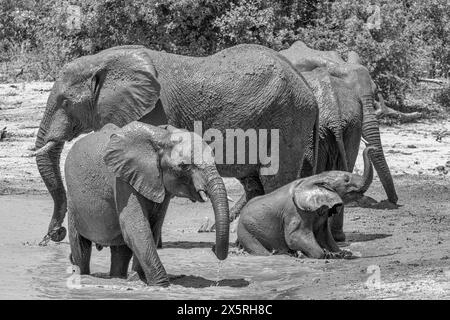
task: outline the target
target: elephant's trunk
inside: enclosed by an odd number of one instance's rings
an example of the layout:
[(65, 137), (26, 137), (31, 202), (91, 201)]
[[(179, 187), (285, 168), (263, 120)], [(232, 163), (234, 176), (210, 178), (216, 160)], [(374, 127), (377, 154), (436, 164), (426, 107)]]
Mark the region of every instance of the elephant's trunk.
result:
[(378, 174), (390, 202), (397, 203), (398, 199), (391, 174), (387, 163), (385, 159), (380, 137), (379, 125), (374, 112), (374, 102), (372, 94), (366, 94), (362, 96), (363, 114), (363, 119), (362, 132), (363, 138), (367, 140), (369, 146), (373, 146), (377, 149), (371, 151), (370, 156), (373, 164)]
[(369, 152), (370, 150), (374, 151), (376, 149), (373, 147), (366, 147), (363, 152), (364, 168), (363, 178), (359, 192), (362, 194), (366, 192), (371, 184), (373, 180), (373, 170), (370, 158), (369, 157)]
[[(65, 189), (62, 181), (60, 169), (60, 157), (64, 144), (64, 140), (48, 140), (48, 136), (52, 131), (53, 124), (57, 110), (57, 101), (56, 96), (58, 88), (56, 82), (47, 101), (47, 106), (37, 134), (37, 138), (35, 144), (37, 150), (36, 155), (36, 161), (39, 172), (46, 186), (54, 201), (54, 209), (51, 221), (48, 228), (49, 235), (61, 226), (64, 218), (67, 207), (67, 202)], [(65, 237), (51, 237), (55, 241), (61, 241)]]
[(229, 242), (229, 211), (227, 194), (224, 183), (215, 166), (210, 166), (205, 170), (206, 186), (206, 191), (210, 198), (213, 208), (215, 216), (216, 234), (215, 254), (219, 260), (227, 259)]

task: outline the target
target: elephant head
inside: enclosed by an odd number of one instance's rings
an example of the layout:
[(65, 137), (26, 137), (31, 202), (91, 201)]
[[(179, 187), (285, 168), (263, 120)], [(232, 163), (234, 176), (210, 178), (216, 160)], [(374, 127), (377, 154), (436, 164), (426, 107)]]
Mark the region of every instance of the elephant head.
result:
[(54, 241), (61, 241), (65, 235), (65, 229), (61, 226), (66, 212), (66, 193), (62, 182), (60, 170), (60, 155), (65, 142), (77, 137), (81, 133), (100, 129), (105, 123), (112, 123), (120, 127), (132, 121), (137, 120), (154, 108), (155, 104), (159, 98), (160, 86), (157, 79), (157, 73), (148, 54), (144, 48), (139, 46), (131, 47), (126, 46), (109, 49), (94, 55), (79, 58), (65, 66), (52, 88), (43, 117), (40, 124), (35, 145), (37, 151), (35, 152), (37, 165), (42, 178), (54, 201), (54, 211), (45, 240), (50, 238)]
[(364, 172), (362, 176), (343, 171), (328, 171), (306, 178), (300, 179), (298, 184), (294, 185), (291, 193), (298, 212), (302, 220), (304, 221), (303, 226), (296, 231), (301, 233), (295, 237), (301, 244), (302, 250), (308, 256), (314, 258), (343, 258), (347, 257), (347, 253), (340, 250), (334, 240), (328, 225), (328, 218), (338, 212), (338, 207), (361, 198), (368, 189), (373, 179), (373, 168), (368, 153), (374, 151), (375, 147), (368, 147), (363, 151), (364, 165)]
[(361, 65), (359, 57), (355, 52), (349, 54), (347, 63), (339, 64), (329, 64), (327, 68), (331, 75), (341, 78), (346, 84), (360, 99), (363, 109), (362, 134), (363, 138), (367, 141), (370, 146), (377, 147), (370, 154), (373, 164), (380, 178), (381, 182), (390, 202), (397, 203), (398, 199), (392, 177), (387, 163), (385, 159), (380, 137), (379, 124), (375, 112), (375, 100), (378, 96), (377, 86), (372, 79), (367, 68)]
[(171, 195), (188, 198), (193, 201), (205, 202), (209, 196), (215, 214), (216, 226), (216, 238), (215, 253), (219, 260), (225, 259), (228, 253), (229, 231), (229, 211), (227, 195), (223, 181), (216, 168), (212, 150), (199, 136), (193, 133), (171, 127), (167, 129), (153, 126), (140, 122), (132, 122), (112, 135), (105, 151), (104, 162), (117, 177), (131, 185), (136, 191), (146, 198), (157, 203), (162, 203), (167, 193)]

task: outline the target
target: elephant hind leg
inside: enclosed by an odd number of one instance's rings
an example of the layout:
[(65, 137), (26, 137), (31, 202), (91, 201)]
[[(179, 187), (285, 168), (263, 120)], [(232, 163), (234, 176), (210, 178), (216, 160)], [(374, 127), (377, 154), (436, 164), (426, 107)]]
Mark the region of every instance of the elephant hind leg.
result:
[(111, 253), (111, 257), (110, 276), (120, 278), (126, 278), (128, 269), (129, 263), (133, 254), (130, 248), (126, 245), (121, 245), (117, 246), (110, 246)]
[(70, 259), (72, 264), (78, 266), (80, 269), (80, 274), (90, 274), (90, 260), (92, 248), (92, 242), (88, 239), (84, 238), (81, 234), (79, 234), (75, 227), (74, 219), (73, 214), (69, 213), (69, 219), (68, 223), (69, 229), (69, 237), (71, 249)]
[(240, 223), (239, 223), (237, 231), (238, 241), (240, 246), (247, 252), (253, 255), (264, 256), (269, 256), (271, 253), (263, 246), (259, 240), (255, 238), (252, 234), (248, 232), (246, 228)]

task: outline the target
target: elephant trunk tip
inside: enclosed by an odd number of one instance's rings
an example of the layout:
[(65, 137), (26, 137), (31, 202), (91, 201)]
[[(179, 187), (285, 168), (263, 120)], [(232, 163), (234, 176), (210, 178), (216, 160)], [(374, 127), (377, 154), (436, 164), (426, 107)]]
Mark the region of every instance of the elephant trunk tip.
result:
[(364, 149), (363, 153), (364, 167), (363, 179), (361, 189), (360, 189), (362, 193), (366, 192), (372, 182), (373, 178), (373, 169), (371, 161), (369, 156), (370, 152), (377, 149), (377, 147), (373, 146), (369, 146)]

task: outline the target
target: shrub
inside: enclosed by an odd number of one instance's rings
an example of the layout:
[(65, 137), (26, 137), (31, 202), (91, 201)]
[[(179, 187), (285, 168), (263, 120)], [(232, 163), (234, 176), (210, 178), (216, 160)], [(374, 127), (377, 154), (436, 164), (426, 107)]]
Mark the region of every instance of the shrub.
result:
[(448, 110), (450, 110), (450, 85), (447, 85), (436, 93), (433, 98), (433, 100), (445, 109)]
[[(344, 57), (350, 49), (358, 52), (385, 96), (386, 101), (393, 107), (402, 107), (406, 91), (419, 76), (448, 77), (450, 65), (450, 2), (446, 0), (406, 0), (400, 1), (378, 0), (234, 0), (228, 1), (214, 0), (0, 0), (0, 70), (12, 73), (23, 67), (23, 79), (54, 79), (63, 65), (74, 58), (82, 55), (91, 54), (112, 46), (128, 44), (141, 44), (153, 49), (187, 55), (205, 56), (239, 43), (258, 43), (277, 50), (286, 48), (296, 40), (302, 40), (313, 48), (321, 50), (338, 50)], [(82, 13), (80, 28), (75, 29), (67, 27), (68, 5), (80, 5)], [(380, 8), (381, 22), (373, 28), (368, 25), (375, 8), (374, 3)]]

